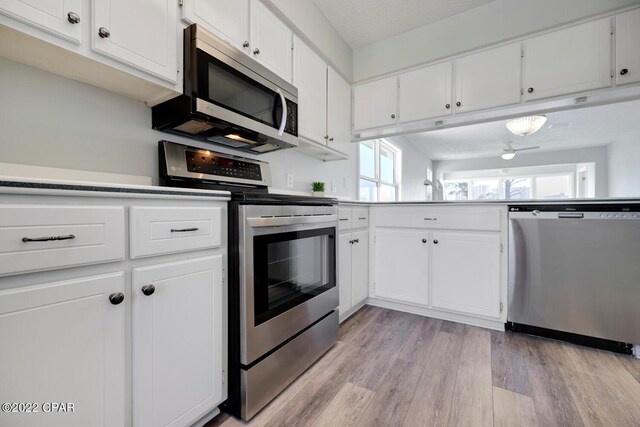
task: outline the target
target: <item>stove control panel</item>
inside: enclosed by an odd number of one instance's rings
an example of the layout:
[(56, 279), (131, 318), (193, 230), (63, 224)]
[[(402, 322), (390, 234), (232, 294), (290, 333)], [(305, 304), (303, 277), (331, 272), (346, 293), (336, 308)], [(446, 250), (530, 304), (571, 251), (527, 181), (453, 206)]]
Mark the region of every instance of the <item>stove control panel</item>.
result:
[(189, 172), (216, 176), (218, 177), (239, 178), (257, 181), (262, 181), (262, 174), (260, 164), (232, 158), (223, 157), (219, 154), (204, 150), (185, 150), (187, 166)]
[(172, 179), (190, 179), (202, 182), (210, 182), (219, 184), (242, 185), (247, 185), (257, 188), (265, 188), (271, 185), (269, 163), (263, 161), (216, 152), (196, 147), (184, 145), (168, 141), (160, 141), (159, 145), (160, 151), (161, 177)]

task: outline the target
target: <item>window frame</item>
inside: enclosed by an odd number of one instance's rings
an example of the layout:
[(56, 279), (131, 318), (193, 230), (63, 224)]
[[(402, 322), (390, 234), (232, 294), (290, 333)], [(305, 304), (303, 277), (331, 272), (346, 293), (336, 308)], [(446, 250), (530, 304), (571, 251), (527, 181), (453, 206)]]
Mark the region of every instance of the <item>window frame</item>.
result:
[[(400, 180), (401, 174), (401, 158), (402, 150), (394, 144), (384, 139), (375, 139), (373, 140), (363, 141), (359, 142), (358, 149), (358, 200), (361, 200), (361, 189), (360, 182), (363, 180), (375, 184), (376, 188), (375, 201), (380, 201), (381, 189), (382, 185), (395, 188), (395, 199), (387, 201), (398, 201), (400, 198), (401, 184)], [(372, 143), (374, 150), (374, 160), (375, 178), (367, 176), (361, 174), (361, 160), (360, 151), (361, 145), (366, 143)], [(381, 180), (381, 157), (384, 150), (393, 156), (392, 160), (393, 164), (393, 183)]]

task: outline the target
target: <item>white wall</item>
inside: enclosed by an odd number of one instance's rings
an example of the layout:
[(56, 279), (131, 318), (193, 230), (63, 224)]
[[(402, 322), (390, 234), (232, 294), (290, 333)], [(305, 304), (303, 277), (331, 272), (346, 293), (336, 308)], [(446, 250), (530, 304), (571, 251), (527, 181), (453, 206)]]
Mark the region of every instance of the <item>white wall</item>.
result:
[(577, 163), (595, 163), (595, 198), (608, 198), (608, 182), (609, 174), (607, 146), (600, 146), (577, 149), (558, 151), (548, 151), (533, 153), (518, 153), (513, 160), (505, 161), (498, 156), (457, 160), (442, 160), (433, 162), (434, 176), (440, 179), (443, 172), (466, 171), (475, 171), (489, 169), (496, 169), (538, 166)]
[(401, 201), (421, 201), (425, 200), (425, 188), (424, 183), (426, 176), (426, 171), (427, 167), (432, 168), (432, 161), (423, 154), (413, 143), (401, 136), (387, 139), (402, 150), (401, 181)]
[(347, 81), (352, 81), (353, 54), (351, 49), (316, 5), (310, 0), (264, 0), (279, 10), (280, 18), (286, 22), (309, 44), (316, 47), (330, 64), (340, 72)]
[[(0, 162), (137, 175), (151, 176), (154, 183), (158, 183), (157, 141), (164, 139), (194, 145), (201, 145), (196, 141), (151, 130), (151, 110), (142, 103), (104, 90), (0, 58)], [(336, 183), (336, 195), (353, 198), (356, 194), (356, 144), (352, 144), (351, 160), (328, 163), (292, 150), (268, 154), (258, 157), (271, 163), (273, 175), (273, 188), (286, 188), (286, 171), (294, 174), (294, 190), (310, 191), (310, 183), (317, 180)], [(202, 145), (223, 152), (228, 151), (221, 147)]]
[(640, 4), (639, 0), (496, 0), (487, 4), (440, 21), (412, 30), (391, 38), (354, 50), (353, 55), (353, 76), (355, 82), (461, 53), (572, 22), (608, 11), (635, 4)]
[(609, 173), (609, 197), (640, 197), (640, 133), (615, 142), (608, 147)]

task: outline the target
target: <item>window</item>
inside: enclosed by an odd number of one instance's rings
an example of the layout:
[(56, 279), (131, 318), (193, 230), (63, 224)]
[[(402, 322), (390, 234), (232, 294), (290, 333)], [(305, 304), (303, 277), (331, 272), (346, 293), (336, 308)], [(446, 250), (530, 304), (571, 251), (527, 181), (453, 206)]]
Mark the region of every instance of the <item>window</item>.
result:
[(586, 188), (585, 179), (578, 179), (582, 176), (593, 175), (594, 166), (577, 164), (573, 165), (555, 165), (496, 170), (460, 171), (442, 173), (445, 200), (496, 200), (569, 199), (581, 195), (588, 197), (594, 197), (593, 192)]
[(400, 188), (399, 179), (400, 174), (399, 169), (401, 152), (399, 148), (385, 140), (374, 140), (370, 141), (361, 142), (359, 146), (360, 169), (359, 186), (359, 200), (366, 201), (398, 201)]

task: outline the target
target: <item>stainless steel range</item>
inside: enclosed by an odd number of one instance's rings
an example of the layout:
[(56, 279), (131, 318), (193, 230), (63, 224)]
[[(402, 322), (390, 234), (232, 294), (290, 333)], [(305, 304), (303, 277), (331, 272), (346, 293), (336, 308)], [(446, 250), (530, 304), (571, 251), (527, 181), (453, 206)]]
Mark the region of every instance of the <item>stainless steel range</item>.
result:
[(224, 189), (233, 192), (229, 208), (229, 388), (229, 398), (223, 409), (246, 420), (251, 418), (335, 343), (338, 335), (338, 290), (336, 284), (337, 208), (335, 199), (276, 195), (267, 192), (270, 181), (269, 165), (265, 162), (214, 153), (161, 140), (160, 147), (160, 168), (163, 185), (196, 188)]

